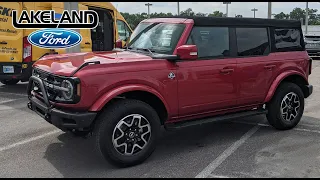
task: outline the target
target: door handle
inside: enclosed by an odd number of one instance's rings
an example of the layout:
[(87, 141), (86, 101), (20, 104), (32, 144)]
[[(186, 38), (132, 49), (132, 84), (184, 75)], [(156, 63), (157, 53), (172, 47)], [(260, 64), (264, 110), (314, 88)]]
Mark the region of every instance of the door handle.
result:
[(235, 69), (231, 69), (227, 68), (229, 69), (221, 69), (220, 72), (222, 74), (229, 74), (235, 71), (233, 70)]
[(0, 43), (1, 44), (7, 45), (6, 44), (8, 43), (4, 41), (3, 41), (1, 42)]
[(85, 42), (85, 44), (91, 44), (89, 42)]
[(269, 70), (273, 69), (276, 65), (268, 65), (264, 66), (265, 69)]

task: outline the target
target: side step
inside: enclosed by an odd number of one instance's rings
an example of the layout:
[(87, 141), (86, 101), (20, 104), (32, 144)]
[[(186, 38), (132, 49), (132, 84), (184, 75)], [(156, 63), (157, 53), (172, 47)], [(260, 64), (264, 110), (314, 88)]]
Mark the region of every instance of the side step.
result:
[(261, 109), (257, 110), (245, 111), (240, 112), (227, 114), (223, 115), (200, 119), (183, 121), (184, 122), (170, 123), (165, 125), (165, 129), (170, 130), (175, 130), (186, 127), (190, 126), (199, 125), (207, 123), (215, 122), (219, 121), (228, 120), (236, 118), (241, 118), (251, 116), (259, 115), (263, 114), (267, 114), (267, 110)]

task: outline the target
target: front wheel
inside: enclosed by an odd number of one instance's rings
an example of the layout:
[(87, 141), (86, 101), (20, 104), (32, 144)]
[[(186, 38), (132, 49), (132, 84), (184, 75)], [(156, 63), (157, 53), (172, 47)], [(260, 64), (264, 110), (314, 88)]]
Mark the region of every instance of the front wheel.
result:
[(106, 109), (99, 117), (95, 126), (94, 135), (97, 148), (105, 158), (114, 164), (122, 167), (135, 165), (141, 163), (149, 157), (155, 149), (156, 145), (156, 141), (160, 130), (160, 120), (156, 111), (149, 105), (141, 101), (125, 99), (127, 100), (119, 100)]
[(20, 81), (18, 80), (12, 79), (10, 80), (2, 80), (0, 81), (2, 84), (9, 85), (14, 85), (18, 83)]
[(268, 110), (267, 119), (270, 124), (277, 129), (282, 130), (292, 129), (299, 123), (303, 113), (304, 109), (304, 96), (302, 91), (300, 87), (293, 83), (285, 82), (280, 84), (273, 97), (271, 101), (267, 104)]

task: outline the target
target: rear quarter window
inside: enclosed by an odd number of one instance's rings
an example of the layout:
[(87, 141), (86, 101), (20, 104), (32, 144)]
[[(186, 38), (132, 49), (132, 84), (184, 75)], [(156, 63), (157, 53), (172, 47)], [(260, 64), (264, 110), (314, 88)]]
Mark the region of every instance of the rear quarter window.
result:
[(299, 51), (304, 50), (303, 42), (303, 38), (301, 37), (301, 33), (302, 34), (300, 29), (288, 28), (276, 28), (274, 29), (275, 47), (276, 51), (280, 52), (287, 51)]

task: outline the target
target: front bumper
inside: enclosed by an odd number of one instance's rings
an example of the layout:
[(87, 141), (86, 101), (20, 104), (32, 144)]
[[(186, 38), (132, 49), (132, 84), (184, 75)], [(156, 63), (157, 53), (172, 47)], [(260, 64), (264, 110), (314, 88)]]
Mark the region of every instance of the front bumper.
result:
[[(29, 82), (27, 90), (29, 100), (28, 104), (28, 108), (35, 112), (42, 117), (48, 122), (52, 124), (62, 130), (68, 130), (72, 129), (79, 130), (85, 130), (90, 128), (97, 114), (98, 113), (92, 112), (75, 112), (58, 109), (53, 107), (53, 106), (48, 99), (45, 87), (41, 79), (35, 76), (31, 76)], [(43, 101), (35, 97), (32, 93), (33, 83), (35, 80), (39, 84), (43, 97)]]

